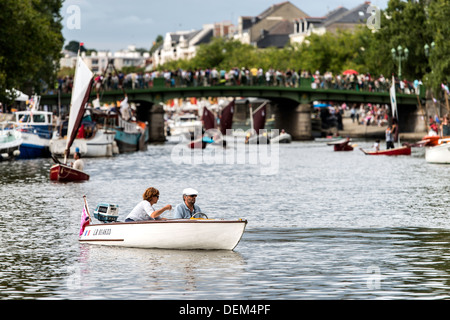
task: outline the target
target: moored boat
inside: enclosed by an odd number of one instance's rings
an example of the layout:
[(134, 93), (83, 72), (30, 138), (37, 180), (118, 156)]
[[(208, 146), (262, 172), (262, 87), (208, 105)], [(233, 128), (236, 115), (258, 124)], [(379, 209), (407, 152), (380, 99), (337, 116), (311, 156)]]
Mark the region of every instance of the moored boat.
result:
[(425, 152), (425, 160), (430, 163), (449, 164), (450, 162), (450, 139), (441, 139), (439, 142), (440, 144), (429, 147), (427, 145)]
[(264, 128), (266, 119), (266, 107), (267, 101), (266, 101), (261, 105), (253, 112), (252, 108), (250, 104), (250, 109), (251, 129), (247, 133), (245, 140), (246, 144), (270, 144), (270, 138), (267, 134), (267, 132)]
[(365, 150), (361, 148), (360, 149), (364, 154), (369, 155), (385, 155), (389, 156), (406, 155), (411, 155), (411, 147), (409, 146), (404, 146), (396, 148), (382, 150), (376, 151), (371, 151)]
[[(118, 153), (118, 149), (116, 141), (115, 142), (116, 131), (105, 128), (96, 128), (93, 135), (88, 138), (76, 138), (73, 142), (70, 149), (70, 153), (74, 153), (77, 148), (83, 157), (110, 157)], [(62, 138), (58, 138), (50, 140), (49, 149), (52, 155), (61, 156), (65, 153), (65, 147), (67, 143), (67, 137)]]
[(0, 161), (5, 160), (11, 160), (15, 159), (20, 156), (20, 147), (23, 142), (20, 132), (16, 130), (16, 126), (12, 123), (1, 123), (0, 130)]
[(43, 157), (48, 157), (50, 154), (49, 149), (49, 145), (52, 138), (53, 130), (53, 126), (52, 113), (50, 112), (39, 110), (30, 110), (26, 111), (19, 111), (15, 112), (16, 121), (15, 123), (21, 133), (23, 141), (20, 147), (20, 159), (29, 159)]
[[(270, 141), (272, 143), (291, 143), (292, 141), (292, 136), (288, 133), (285, 132), (284, 129), (277, 135), (273, 135), (271, 136)], [(273, 130), (272, 131), (273, 133)]]
[(352, 141), (351, 140), (350, 138), (344, 138), (346, 139), (337, 140), (332, 142), (328, 142), (327, 145), (333, 145), (334, 149), (334, 151), (351, 151), (354, 149), (353, 146), (352, 146), (348, 144)]
[(202, 123), (196, 115), (192, 114), (184, 114), (182, 115), (176, 115), (173, 120), (169, 120), (168, 127), (169, 133), (171, 136), (175, 136), (187, 134), (194, 136), (202, 132)]

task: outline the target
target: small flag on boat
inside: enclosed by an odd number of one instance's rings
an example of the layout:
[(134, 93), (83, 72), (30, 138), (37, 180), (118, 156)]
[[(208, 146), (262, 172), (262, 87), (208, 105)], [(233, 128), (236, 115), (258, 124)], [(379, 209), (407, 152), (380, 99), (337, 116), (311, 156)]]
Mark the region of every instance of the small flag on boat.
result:
[(82, 211), (81, 218), (81, 223), (79, 235), (81, 236), (83, 233), (86, 226), (89, 225), (90, 219), (88, 214), (88, 210), (86, 207), (86, 203), (85, 203)]

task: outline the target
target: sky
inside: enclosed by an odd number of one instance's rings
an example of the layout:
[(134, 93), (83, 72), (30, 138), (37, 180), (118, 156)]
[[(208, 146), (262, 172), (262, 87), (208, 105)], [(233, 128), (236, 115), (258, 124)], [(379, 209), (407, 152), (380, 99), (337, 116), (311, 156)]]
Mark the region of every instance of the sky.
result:
[[(257, 16), (272, 5), (282, 2), (284, 0), (127, 0), (65, 0), (61, 11), (63, 28), (62, 32), (65, 39), (65, 44), (72, 40), (83, 42), (85, 47), (89, 49), (117, 51), (126, 48), (130, 45), (149, 50), (158, 35), (164, 36), (168, 32), (191, 30), (200, 30), (204, 24), (209, 24), (226, 21), (230, 21), (236, 25), (239, 16)], [(290, 0), (290, 2), (310, 16), (319, 17), (340, 6), (351, 9), (361, 4), (365, 0)], [(383, 10), (387, 7), (388, 0), (372, 0), (371, 4)]]

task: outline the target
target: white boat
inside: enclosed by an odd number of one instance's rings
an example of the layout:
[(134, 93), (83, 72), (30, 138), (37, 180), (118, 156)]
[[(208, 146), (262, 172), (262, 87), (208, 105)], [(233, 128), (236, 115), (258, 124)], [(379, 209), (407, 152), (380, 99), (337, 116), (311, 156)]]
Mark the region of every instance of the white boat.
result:
[(160, 220), (133, 222), (118, 222), (94, 224), (86, 226), (79, 240), (80, 242), (93, 244), (126, 247), (145, 248), (178, 249), (233, 250), (238, 244), (243, 234), (247, 221), (243, 220), (190, 219), (174, 219), (170, 220)]
[(85, 205), (81, 219), (80, 242), (100, 245), (155, 249), (173, 249), (186, 250), (190, 249), (199, 250), (232, 250), (237, 246), (243, 235), (247, 221), (242, 219), (234, 220), (208, 219), (199, 218), (158, 220), (131, 222), (116, 222), (118, 215), (118, 206), (107, 204), (99, 204), (94, 213), (95, 218), (99, 219), (100, 223), (93, 225), (85, 198)]
[(28, 159), (49, 156), (49, 145), (52, 138), (53, 130), (52, 112), (50, 112), (39, 110), (29, 110), (27, 111), (21, 111), (15, 112), (16, 119), (15, 123), (21, 133), (23, 141), (20, 148), (20, 158)]
[[(116, 132), (114, 130), (102, 129), (97, 129), (93, 136), (89, 138), (76, 138), (73, 142), (70, 148), (70, 154), (74, 154), (75, 150), (78, 149), (82, 157), (109, 157), (118, 154), (118, 148), (115, 139)], [(66, 148), (67, 136), (63, 138), (55, 138), (50, 141), (49, 149), (52, 154), (56, 156), (60, 156), (63, 155)]]
[(197, 116), (193, 114), (184, 114), (175, 116), (173, 120), (169, 120), (168, 123), (170, 135), (173, 136), (188, 134), (192, 136), (200, 136), (202, 132), (203, 125), (201, 120)]
[(20, 132), (16, 130), (16, 126), (12, 123), (4, 122), (6, 123), (1, 123), (0, 129), (0, 161), (5, 160), (11, 160), (17, 158), (20, 154), (20, 147), (23, 141), (22, 137)]
[(426, 147), (425, 156), (425, 160), (430, 163), (450, 164), (450, 139), (440, 139), (438, 143), (440, 143), (438, 145), (430, 147)]
[(273, 136), (270, 140), (271, 143), (290, 143), (292, 142), (292, 138), (291, 135), (285, 132), (281, 132), (279, 135)]

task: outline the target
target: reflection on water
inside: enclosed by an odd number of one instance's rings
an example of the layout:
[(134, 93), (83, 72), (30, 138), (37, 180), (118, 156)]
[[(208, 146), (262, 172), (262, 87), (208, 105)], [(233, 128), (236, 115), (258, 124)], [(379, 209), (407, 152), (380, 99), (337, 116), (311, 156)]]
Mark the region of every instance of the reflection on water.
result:
[[(81, 183), (55, 183), (48, 180), (51, 159), (42, 159), (0, 163), (2, 178), (0, 182), (0, 299), (323, 299), (449, 299), (449, 238), (450, 222), (445, 204), (448, 200), (449, 186), (444, 178), (450, 173), (450, 166), (425, 164), (422, 150), (415, 150), (411, 157), (371, 157), (359, 152), (336, 153), (323, 143), (304, 142), (280, 146), (280, 169), (278, 174), (262, 176), (258, 167), (253, 165), (175, 165), (170, 158), (172, 145), (152, 146), (146, 151), (102, 159), (86, 159), (86, 168), (92, 180)], [(186, 187), (196, 188), (200, 192), (197, 203), (208, 216), (216, 218), (244, 218), (248, 220), (247, 230), (235, 251), (201, 251), (149, 250), (98, 246), (78, 243), (79, 220), (83, 203), (82, 196), (86, 195), (91, 208), (101, 201), (119, 204), (119, 221), (141, 200), (143, 191), (149, 186), (155, 186), (161, 191), (157, 208), (168, 203), (175, 205), (181, 201), (181, 190)], [(371, 142), (357, 141), (359, 147), (370, 147)]]
[[(110, 299), (130, 298), (137, 299), (171, 299), (175, 298), (190, 299), (208, 299), (210, 294), (215, 294), (217, 299), (221, 295), (227, 299), (232, 298), (229, 293), (232, 288), (242, 284), (234, 281), (234, 272), (242, 272), (244, 268), (244, 261), (239, 253), (228, 251), (194, 251), (172, 250), (150, 250), (126, 248), (104, 247), (82, 244), (79, 263), (75, 266), (68, 282), (68, 290), (63, 294), (73, 298), (92, 298), (92, 292), (100, 291), (103, 298)], [(216, 289), (219, 278), (224, 279), (224, 285)], [(198, 292), (206, 292), (203, 297), (198, 296)]]

